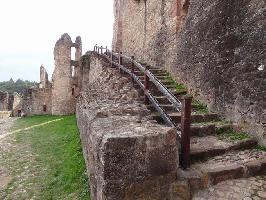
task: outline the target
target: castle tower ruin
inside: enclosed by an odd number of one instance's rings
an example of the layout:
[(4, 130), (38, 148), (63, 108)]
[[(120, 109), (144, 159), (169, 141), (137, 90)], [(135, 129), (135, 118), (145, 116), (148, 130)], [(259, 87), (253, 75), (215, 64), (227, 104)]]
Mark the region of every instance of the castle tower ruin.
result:
[[(78, 87), (78, 65), (79, 67), (78, 61), (82, 53), (81, 48), (81, 38), (77, 36), (76, 43), (72, 43), (70, 36), (66, 33), (61, 36), (61, 37), (57, 42), (55, 46), (54, 51), (55, 67), (53, 75), (52, 104), (52, 115), (67, 115), (75, 113), (76, 97), (76, 87)], [(75, 61), (71, 60), (71, 47), (76, 47)]]
[(49, 86), (48, 75), (48, 74), (46, 70), (43, 65), (40, 67), (40, 81), (39, 88), (47, 88)]

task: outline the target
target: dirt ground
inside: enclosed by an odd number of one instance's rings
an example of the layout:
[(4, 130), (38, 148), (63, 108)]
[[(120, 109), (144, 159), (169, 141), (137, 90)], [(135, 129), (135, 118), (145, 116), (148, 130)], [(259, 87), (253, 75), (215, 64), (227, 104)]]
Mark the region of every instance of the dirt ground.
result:
[[(7, 119), (0, 119), (0, 151), (8, 151), (8, 150), (12, 145), (8, 139), (7, 138), (8, 135), (7, 135), (11, 127), (16, 119), (17, 118), (9, 118)], [(7, 169), (2, 165), (0, 165), (0, 190), (4, 188), (10, 181), (11, 180), (11, 176), (9, 174)], [(1, 153), (0, 155), (1, 159), (3, 155)]]

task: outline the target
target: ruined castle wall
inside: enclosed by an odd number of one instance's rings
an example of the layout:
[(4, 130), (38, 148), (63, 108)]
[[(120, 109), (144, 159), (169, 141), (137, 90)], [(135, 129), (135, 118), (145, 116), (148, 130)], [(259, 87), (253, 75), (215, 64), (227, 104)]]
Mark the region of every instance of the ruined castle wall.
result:
[(162, 68), (172, 66), (176, 56), (176, 40), (182, 16), (181, 7), (182, 1), (173, 0), (147, 1), (142, 0), (138, 1), (132, 0), (115, 0), (114, 6), (115, 14), (114, 32), (113, 41), (113, 49), (116, 51), (122, 51), (129, 55), (133, 55), (140, 60)]
[(150, 199), (156, 200), (167, 199), (172, 200), (177, 199), (178, 195), (174, 187), (177, 176), (178, 160), (178, 152), (176, 142), (176, 129), (165, 127), (149, 120), (148, 115), (148, 111), (145, 105), (136, 102), (138, 95), (137, 91), (133, 87), (129, 79), (121, 76), (117, 70), (106, 67), (104, 62), (92, 54), (90, 66), (90, 79), (84, 87), (77, 103), (77, 116), (83, 150), (90, 182), (91, 198), (94, 200), (100, 200), (107, 199), (111, 200)]
[(16, 93), (12, 94), (14, 95), (14, 98), (12, 108), (12, 115), (14, 116), (18, 116), (20, 110), (21, 112), (22, 110), (23, 102), (23, 98), (20, 94)]
[[(51, 105), (52, 97), (52, 90), (50, 89), (42, 89), (36, 88), (34, 89), (28, 89), (24, 92), (23, 96), (23, 100), (22, 111), (26, 114), (30, 116), (31, 115), (45, 115), (52, 114), (52, 103)], [(20, 103), (18, 102), (19, 104), (16, 106), (20, 107)]]
[(71, 54), (71, 52), (72, 42), (70, 36), (68, 34), (64, 34), (57, 42), (54, 49), (55, 65), (55, 67), (53, 75), (53, 80), (52, 103), (52, 114), (55, 115), (66, 115), (75, 113), (75, 103), (76, 103), (74, 94), (72, 94), (72, 86), (73, 82), (72, 77)]
[(146, 10), (145, 1), (125, 0), (116, 0), (114, 5), (115, 9), (115, 17), (113, 49), (125, 52), (158, 67), (163, 67), (169, 70), (179, 82), (185, 83), (194, 96), (207, 104), (209, 108), (220, 113), (237, 124), (246, 131), (256, 136), (260, 142), (265, 144), (266, 125), (266, 106), (265, 101), (266, 97), (265, 48), (265, 33), (266, 27), (265, 18), (266, 2), (258, 0), (230, 0), (226, 1), (220, 0), (185, 0), (169, 0), (146, 1)]
[(50, 84), (48, 78), (48, 74), (46, 70), (42, 65), (40, 68), (40, 81), (39, 88), (49, 88), (50, 86)]
[(6, 92), (0, 91), (0, 111), (8, 111), (9, 109), (9, 96), (8, 92)]
[(188, 84), (195, 94), (198, 94), (198, 98), (207, 103), (211, 109), (218, 111), (231, 120), (235, 122), (246, 131), (256, 136), (260, 142), (266, 144), (266, 73), (265, 69), (266, 61), (266, 54), (265, 50), (266, 40), (266, 25), (265, 21), (266, 1), (250, 0), (229, 1), (215, 0), (216, 1), (205, 0), (197, 1), (193, 0), (190, 7), (188, 17), (181, 35), (178, 41), (177, 63), (173, 68), (174, 74), (180, 81)]

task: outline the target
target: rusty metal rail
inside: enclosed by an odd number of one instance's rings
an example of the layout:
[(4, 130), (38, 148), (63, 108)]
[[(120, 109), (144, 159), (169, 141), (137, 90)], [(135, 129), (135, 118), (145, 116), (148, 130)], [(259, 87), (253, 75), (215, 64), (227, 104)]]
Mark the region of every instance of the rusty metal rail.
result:
[[(181, 166), (185, 169), (190, 166), (190, 135), (191, 113), (191, 98), (189, 97), (183, 98), (182, 102), (177, 99), (168, 88), (164, 86), (157, 77), (153, 75), (153, 73), (135, 60), (133, 56), (129, 57), (125, 55), (121, 52), (117, 53), (111, 51), (106, 47), (99, 47), (95, 44), (94, 51), (105, 58), (110, 62), (111, 66), (119, 69), (119, 71), (128, 74), (132, 78), (132, 82), (135, 82), (141, 89), (144, 93), (144, 101), (147, 105), (150, 102), (160, 115), (163, 120), (164, 120), (165, 124), (171, 127), (175, 127), (177, 130), (177, 138), (181, 145), (181, 151), (180, 160)], [(150, 82), (154, 84), (161, 93), (165, 95), (169, 102), (171, 102), (176, 111), (181, 112), (181, 124), (179, 127), (178, 123), (174, 123), (170, 116), (167, 113), (160, 105), (156, 99), (151, 93), (149, 88)], [(139, 77), (135, 73), (135, 67), (144, 75), (144, 83), (142, 83)], [(122, 64), (126, 61), (130, 64), (131, 62), (131, 69), (129, 69)], [(117, 63), (115, 59), (119, 61)]]

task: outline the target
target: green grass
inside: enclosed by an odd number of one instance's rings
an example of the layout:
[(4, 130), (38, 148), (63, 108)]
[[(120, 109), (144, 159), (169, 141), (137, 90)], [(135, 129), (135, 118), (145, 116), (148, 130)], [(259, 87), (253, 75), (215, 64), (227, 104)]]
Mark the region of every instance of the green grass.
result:
[(250, 137), (247, 133), (243, 132), (238, 132), (234, 130), (231, 128), (221, 128), (216, 131), (217, 135), (218, 133), (219, 138), (223, 140), (224, 139), (232, 141), (235, 141), (242, 140), (250, 138)]
[[(75, 199), (86, 200), (90, 199), (89, 194), (88, 179), (87, 179), (85, 163), (83, 158), (78, 129), (76, 124), (76, 120), (75, 116), (66, 116), (62, 117), (56, 116), (35, 116), (33, 117), (22, 118), (17, 120), (13, 128), (15, 130), (57, 119), (62, 118), (62, 120), (29, 130), (16, 133), (15, 137), (18, 144), (18, 146), (29, 145), (32, 154), (35, 155), (34, 161), (30, 161), (25, 160), (25, 162), (34, 163), (40, 166), (39, 171), (33, 172), (39, 175), (31, 180), (32, 184), (38, 185), (38, 191), (32, 191), (37, 195), (37, 199), (43, 199), (47, 200), (54, 199)], [(8, 184), (11, 189), (14, 183)], [(16, 165), (14, 160), (14, 167), (20, 167)], [(16, 176), (15, 172), (12, 176)]]

